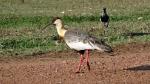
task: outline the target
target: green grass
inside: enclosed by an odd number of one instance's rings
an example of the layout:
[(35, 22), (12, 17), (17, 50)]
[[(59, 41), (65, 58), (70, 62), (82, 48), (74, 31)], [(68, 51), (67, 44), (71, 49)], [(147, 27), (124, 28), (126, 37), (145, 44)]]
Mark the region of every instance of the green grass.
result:
[[(52, 17), (53, 16), (31, 16), (33, 17), (25, 16), (18, 16), (12, 15), (14, 16), (10, 16), (6, 18), (4, 17), (0, 19), (0, 27), (2, 28), (6, 27), (4, 28), (14, 27), (23, 26), (27, 26), (31, 27), (29, 26), (40, 25), (38, 26), (46, 25), (46, 23), (50, 22)], [(72, 22), (81, 23), (87, 21), (95, 22), (99, 22), (99, 20), (100, 16), (98, 15), (92, 15), (76, 16), (66, 16), (66, 15), (60, 18), (64, 19), (62, 20), (66, 22), (66, 23), (70, 23)], [(147, 14), (142, 13), (144, 14), (137, 14), (125, 16), (124, 15), (120, 16), (110, 16), (111, 22), (127, 21), (135, 21), (133, 22), (138, 21), (136, 20), (140, 17), (142, 17), (142, 20), (140, 21), (149, 21), (150, 19), (150, 15), (146, 13)]]
[[(106, 40), (106, 42), (113, 46), (120, 44), (124, 44), (132, 42), (149, 42), (150, 40), (150, 35), (145, 35), (130, 37), (123, 34), (134, 32), (132, 33), (149, 33), (150, 31), (150, 1), (148, 0), (107, 0), (103, 1), (99, 0), (73, 0), (75, 1), (69, 0), (23, 0), (9, 0), (0, 0), (0, 11), (1, 9), (0, 16), (0, 56), (3, 57), (7, 57), (22, 56), (35, 54), (48, 52), (51, 51), (58, 51), (67, 50), (67, 46), (63, 43), (59, 44), (61, 45), (56, 45), (54, 40), (52, 36), (56, 36), (57, 35), (56, 31), (54, 27), (50, 26), (44, 30), (42, 30), (42, 26), (43, 28), (47, 23), (51, 22), (52, 17), (57, 16), (61, 17), (65, 23), (65, 27), (70, 28), (80, 28), (80, 29), (96, 36), (101, 39), (101, 37)], [(108, 12), (110, 16), (110, 25), (108, 30), (107, 31), (106, 36), (103, 36), (102, 31), (103, 33), (99, 20), (99, 14), (103, 6), (108, 8)], [(91, 32), (90, 31), (91, 29), (95, 29)], [(63, 13), (60, 12), (65, 12)], [(142, 18), (140, 19), (137, 18)]]

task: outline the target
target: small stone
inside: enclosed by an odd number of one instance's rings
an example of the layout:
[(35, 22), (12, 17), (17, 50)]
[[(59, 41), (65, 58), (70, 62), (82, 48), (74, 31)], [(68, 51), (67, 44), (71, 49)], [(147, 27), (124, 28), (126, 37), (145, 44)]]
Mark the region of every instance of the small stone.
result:
[(63, 12), (59, 12), (63, 14), (66, 12), (62, 11)]

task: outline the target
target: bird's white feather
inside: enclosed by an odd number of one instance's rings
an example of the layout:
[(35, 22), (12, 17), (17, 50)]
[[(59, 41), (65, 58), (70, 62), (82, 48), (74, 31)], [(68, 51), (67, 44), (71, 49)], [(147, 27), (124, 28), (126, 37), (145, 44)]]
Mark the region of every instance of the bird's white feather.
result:
[(66, 40), (67, 45), (72, 49), (79, 50), (91, 49), (95, 49), (93, 46), (88, 43), (78, 42), (67, 42)]

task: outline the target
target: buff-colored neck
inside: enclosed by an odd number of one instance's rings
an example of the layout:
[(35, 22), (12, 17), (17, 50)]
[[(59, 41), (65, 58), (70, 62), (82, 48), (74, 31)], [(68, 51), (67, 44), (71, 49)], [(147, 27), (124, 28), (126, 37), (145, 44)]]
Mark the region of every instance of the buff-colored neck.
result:
[(61, 23), (60, 23), (56, 25), (56, 27), (58, 34), (60, 37), (64, 37), (65, 34), (67, 30), (65, 28), (64, 30), (64, 25)]

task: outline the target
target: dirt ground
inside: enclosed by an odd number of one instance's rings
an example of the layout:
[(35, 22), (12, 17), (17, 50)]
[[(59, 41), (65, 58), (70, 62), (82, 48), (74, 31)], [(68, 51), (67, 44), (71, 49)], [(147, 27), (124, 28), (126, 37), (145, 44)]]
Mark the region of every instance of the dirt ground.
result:
[(150, 84), (150, 43), (146, 43), (140, 44), (136, 43), (132, 43), (130, 44), (122, 45), (118, 45), (118, 46), (114, 48), (114, 52), (110, 54), (105, 53), (101, 53), (92, 51), (90, 55), (90, 61), (91, 69), (90, 73), (87, 69), (86, 65), (82, 65), (81, 73), (75, 73), (75, 71), (79, 62), (79, 55), (72, 51), (55, 52), (51, 52), (44, 54), (34, 56), (30, 59), (22, 59), (2, 60), (0, 62), (0, 84)]

